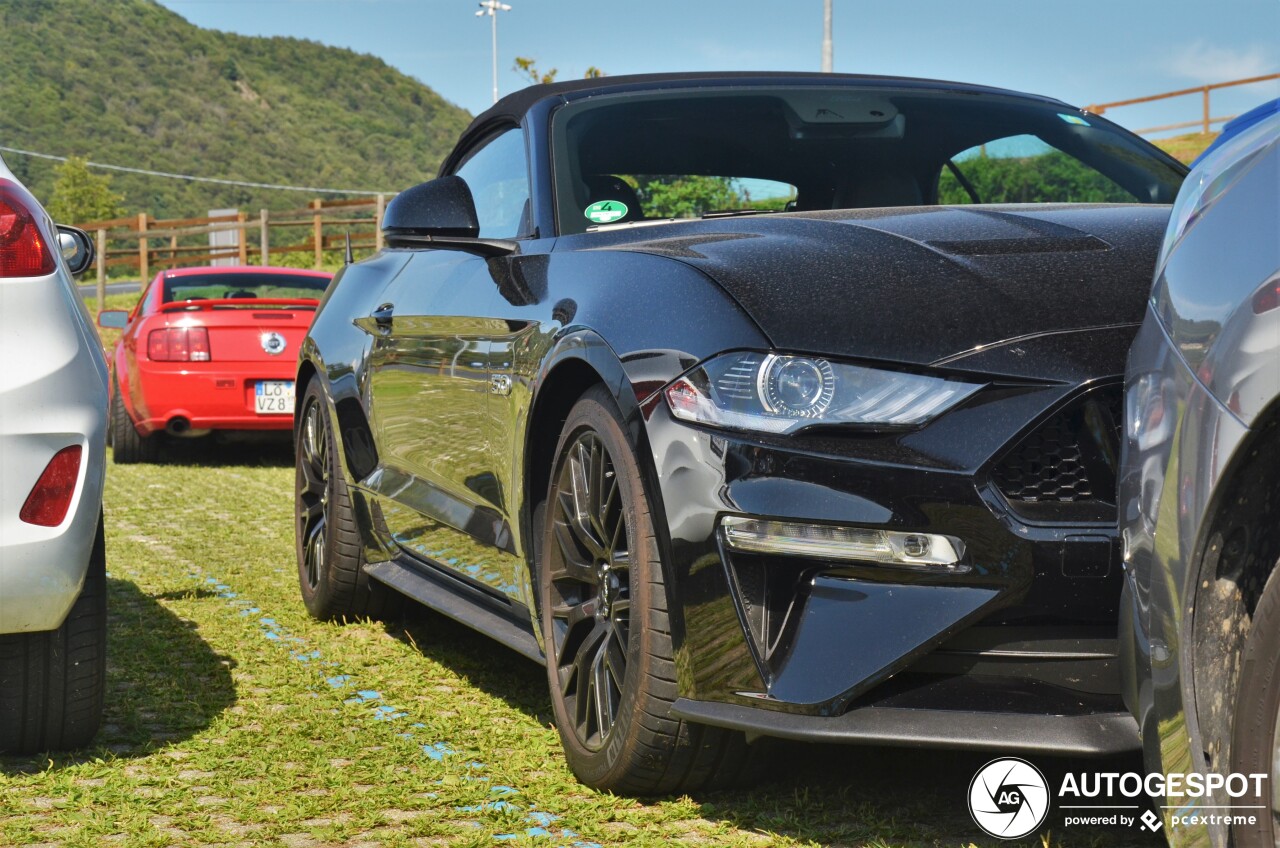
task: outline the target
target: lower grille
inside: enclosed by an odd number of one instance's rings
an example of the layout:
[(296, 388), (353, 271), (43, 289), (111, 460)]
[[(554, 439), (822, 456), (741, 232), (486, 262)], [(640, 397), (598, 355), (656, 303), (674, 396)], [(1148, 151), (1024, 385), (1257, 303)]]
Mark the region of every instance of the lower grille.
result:
[(1119, 385), (1094, 390), (1063, 408), (1029, 434), (1001, 459), (992, 472), (992, 480), (1014, 512), (1029, 520), (1042, 521), (1115, 521), (1118, 455), (1121, 432), (1123, 394)]

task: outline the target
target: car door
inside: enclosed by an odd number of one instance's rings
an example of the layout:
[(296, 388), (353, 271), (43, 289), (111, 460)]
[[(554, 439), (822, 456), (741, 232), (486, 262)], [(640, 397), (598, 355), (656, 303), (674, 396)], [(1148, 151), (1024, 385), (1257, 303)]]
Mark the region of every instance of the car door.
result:
[[(378, 327), (370, 360), (372, 392), (371, 421), (384, 467), (375, 487), (386, 524), (398, 544), (421, 561), (451, 570), (498, 593), (525, 601), (516, 585), (516, 559), (498, 470), (508, 464), (493, 451), (490, 400), (503, 386), (491, 379), (489, 358), (492, 339), (510, 335), (489, 263), (481, 256), (454, 249), (420, 249), (388, 289), (374, 317)], [(523, 132), (510, 126), (486, 138), (454, 171), (468, 183), (476, 203), (481, 238), (518, 238), (526, 234), (529, 187)]]

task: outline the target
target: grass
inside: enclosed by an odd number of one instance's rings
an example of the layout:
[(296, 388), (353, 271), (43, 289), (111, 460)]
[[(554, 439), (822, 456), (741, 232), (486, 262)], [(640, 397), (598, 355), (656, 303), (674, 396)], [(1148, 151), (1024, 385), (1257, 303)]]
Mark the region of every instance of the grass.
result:
[(1193, 133), (1154, 140), (1153, 143), (1167, 152), (1175, 158), (1188, 165), (1198, 156), (1219, 136), (1217, 131), (1208, 133)]
[[(565, 766), (553, 728), (543, 670), (469, 630), (420, 609), (401, 622), (340, 625), (311, 621), (298, 598), (291, 526), (291, 471), (287, 447), (228, 450), (190, 446), (169, 464), (111, 467), (105, 504), (111, 616), (106, 724), (89, 751), (26, 758), (0, 757), (0, 845), (130, 846), (280, 844), (288, 846), (495, 845), (509, 835), (517, 845), (989, 845), (969, 819), (963, 798), (984, 756), (789, 745), (779, 748), (772, 781), (753, 790), (640, 802), (598, 793), (580, 786)], [(1144, 844), (1134, 831), (1069, 831), (1048, 836), (1051, 845)], [(1086, 765), (1035, 759), (1045, 771)], [(1138, 768), (1127, 761), (1105, 765), (1114, 771)]]

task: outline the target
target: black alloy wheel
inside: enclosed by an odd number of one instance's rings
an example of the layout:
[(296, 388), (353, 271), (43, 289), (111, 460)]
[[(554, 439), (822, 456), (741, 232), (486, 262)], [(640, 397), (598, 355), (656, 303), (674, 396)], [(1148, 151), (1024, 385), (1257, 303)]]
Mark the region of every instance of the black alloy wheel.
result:
[(325, 566), (329, 505), (332, 489), (329, 472), (328, 447), (328, 436), (319, 399), (314, 399), (306, 405), (300, 421), (297, 451), (298, 492), (296, 501), (299, 545), (299, 568), (304, 590), (313, 593), (319, 590)]
[(555, 549), (547, 559), (551, 589), (552, 649), (562, 696), (579, 743), (590, 752), (602, 749), (614, 727), (627, 674), (631, 606), (630, 559), (627, 522), (622, 507), (619, 482), (612, 458), (597, 434), (585, 429), (566, 450), (555, 490), (552, 521)]
[(302, 399), (302, 410), (295, 427), (295, 547), (302, 598), (308, 610), (314, 617), (324, 620), (346, 620), (393, 617), (401, 611), (405, 598), (384, 585), (372, 580), (364, 573), (363, 547), (345, 479), (338, 461), (336, 440), (331, 428), (327, 399), (318, 378), (310, 382)]
[(638, 458), (612, 398), (601, 385), (586, 392), (569, 413), (560, 437), (546, 500), (534, 511), (539, 538), (535, 569), (553, 712), (568, 764), (582, 782), (594, 788), (632, 795), (656, 795), (732, 785), (753, 779), (763, 761), (761, 746), (748, 746), (742, 733), (683, 722), (669, 713), (678, 693), (668, 600), (651, 506)]

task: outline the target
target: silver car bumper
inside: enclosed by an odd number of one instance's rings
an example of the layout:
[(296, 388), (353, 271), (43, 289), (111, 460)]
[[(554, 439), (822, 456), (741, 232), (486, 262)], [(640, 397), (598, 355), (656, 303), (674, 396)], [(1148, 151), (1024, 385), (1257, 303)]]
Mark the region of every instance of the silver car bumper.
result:
[[(0, 280), (0, 408), (0, 633), (43, 631), (59, 627), (80, 592), (97, 529), (104, 481), (107, 396), (107, 372), (100, 342), (71, 280), (61, 268), (50, 277)], [(32, 489), (56, 451), (79, 444), (83, 451), (75, 490), (66, 518), (55, 528), (24, 523), (18, 515)]]

